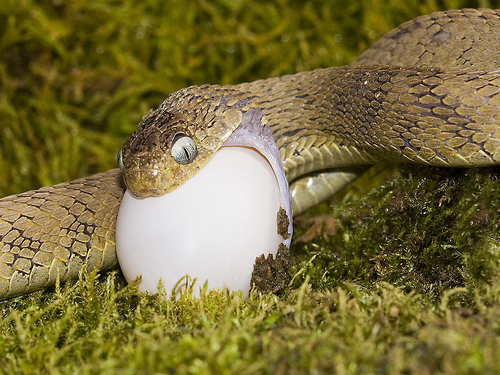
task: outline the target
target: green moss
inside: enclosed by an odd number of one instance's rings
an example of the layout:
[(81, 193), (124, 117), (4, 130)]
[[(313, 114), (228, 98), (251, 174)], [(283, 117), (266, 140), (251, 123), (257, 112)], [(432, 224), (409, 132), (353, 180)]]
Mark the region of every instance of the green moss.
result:
[[(0, 373), (237, 373), (416, 373), (471, 374), (498, 373), (500, 296), (498, 234), (498, 170), (447, 170), (432, 168), (378, 166), (332, 200), (315, 208), (296, 221), (296, 238), (308, 238), (307, 242), (296, 241), (291, 251), (297, 263), (292, 284), (281, 296), (254, 294), (244, 303), (237, 294), (206, 292), (199, 300), (186, 294), (177, 301), (141, 294), (118, 273), (92, 274), (59, 287), (0, 303)], [(113, 168), (116, 152), (147, 110), (156, 106), (172, 91), (196, 83), (233, 83), (351, 62), (360, 52), (393, 27), (420, 14), (448, 8), (500, 6), (495, 1), (420, 1), (346, 0), (324, 1), (177, 0), (113, 1), (109, 0), (55, 1), (6, 0), (0, 8), (0, 195), (6, 195)], [(316, 236), (310, 235), (312, 226), (320, 229)]]
[[(316, 257), (308, 266), (312, 273), (306, 273), (314, 279), (320, 288), (337, 286), (348, 280), (370, 288), (375, 283), (383, 281), (399, 287), (408, 292), (413, 291), (426, 295), (431, 300), (439, 299), (449, 288), (466, 287), (470, 293), (468, 302), (473, 303), (474, 291), (497, 279), (500, 261), (500, 252), (498, 248), (498, 235), (500, 194), (498, 190), (498, 169), (444, 169), (424, 167), (401, 167), (401, 173), (395, 178), (357, 199), (335, 205), (331, 209), (323, 208), (322, 218), (331, 222), (335, 233), (318, 238), (293, 248), (299, 258)], [(382, 168), (379, 167), (357, 184), (362, 185)], [(298, 221), (307, 224), (317, 219), (312, 213), (310, 218)], [(332, 212), (324, 217), (324, 209)], [(304, 233), (299, 228), (298, 234)]]
[(55, 291), (40, 292), (28, 297), (18, 298), (2, 307), (0, 350), (3, 371), (11, 373), (123, 373), (127, 374), (154, 373), (240, 373), (289, 374), (318, 372), (337, 373), (485, 373), (498, 371), (497, 357), (499, 353), (498, 321), (500, 310), (497, 302), (500, 290), (492, 288), (476, 298), (476, 309), (451, 308), (450, 299), (461, 294), (461, 290), (449, 291), (433, 308), (417, 293), (406, 293), (388, 284), (380, 283), (371, 291), (350, 285), (319, 292), (313, 291), (306, 282), (283, 299), (273, 295), (253, 295), (244, 303), (237, 294), (207, 292), (197, 299), (185, 294), (177, 301), (151, 296), (138, 295), (134, 287), (126, 287), (112, 274), (98, 278), (93, 274)]

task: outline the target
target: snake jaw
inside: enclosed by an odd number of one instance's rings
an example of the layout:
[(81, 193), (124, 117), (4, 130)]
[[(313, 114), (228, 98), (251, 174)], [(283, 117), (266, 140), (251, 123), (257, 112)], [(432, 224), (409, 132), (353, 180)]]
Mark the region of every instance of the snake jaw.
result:
[(162, 195), (158, 189), (147, 189), (141, 188), (141, 189), (133, 191), (129, 190), (133, 197), (137, 199), (143, 199), (154, 196), (160, 196)]
[(134, 198), (141, 200), (152, 197), (158, 197), (162, 196), (167, 193), (163, 190), (158, 188), (139, 188), (135, 190), (128, 189), (128, 190)]
[(277, 216), (282, 219), (286, 216), (288, 221), (286, 225), (282, 226), (280, 234), (283, 239), (283, 245), (288, 248), (290, 247), (293, 230), (293, 222), (291, 201), (291, 197), (289, 187), (277, 145), (268, 124), (261, 110), (255, 105), (243, 112), (240, 126), (232, 132), (231, 136), (225, 141), (222, 147), (229, 147), (234, 146), (247, 147), (255, 150), (269, 163), (275, 175), (279, 187), (281, 207), (280, 211)]

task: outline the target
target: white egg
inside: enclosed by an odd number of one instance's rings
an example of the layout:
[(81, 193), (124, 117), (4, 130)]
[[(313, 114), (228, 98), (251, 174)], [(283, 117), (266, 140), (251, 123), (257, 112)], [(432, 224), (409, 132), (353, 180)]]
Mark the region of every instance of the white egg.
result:
[(243, 297), (247, 297), (250, 287), (250, 281), (256, 257), (276, 253), (278, 246), (284, 239), (277, 233), (277, 215), (280, 205), (277, 179), (266, 159), (252, 149), (241, 147), (222, 147), (198, 173), (177, 189), (160, 197), (153, 197), (142, 200), (135, 199), (127, 190), (120, 207), (116, 230), (117, 249), (119, 264), (127, 281), (134, 280), (139, 273), (143, 277), (139, 285), (140, 290), (156, 293), (160, 279), (168, 296), (177, 282), (186, 275), (197, 279), (194, 290), (197, 294), (207, 280), (209, 289), (220, 289), (241, 290)]

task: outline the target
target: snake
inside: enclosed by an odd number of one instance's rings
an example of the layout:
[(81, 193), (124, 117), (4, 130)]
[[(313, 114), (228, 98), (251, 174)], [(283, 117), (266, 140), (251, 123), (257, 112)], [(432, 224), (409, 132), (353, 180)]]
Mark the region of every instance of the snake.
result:
[(500, 164), (500, 11), (488, 9), (463, 9), (438, 12), (418, 17), (399, 26), (377, 41), (350, 65), (325, 68), (234, 85), (205, 85), (188, 87), (171, 94), (158, 108), (147, 113), (132, 136), (125, 142), (118, 155), (119, 168), (87, 177), (6, 197), (0, 200), (0, 298), (7, 298), (41, 289), (91, 270), (106, 270), (116, 265), (115, 226), (120, 202), (126, 188), (138, 198), (165, 194), (179, 187), (209, 161), (211, 157), (247, 121), (252, 121), (272, 135), (289, 186), (294, 216), (331, 196), (376, 163), (414, 163), (444, 167), (479, 167)]

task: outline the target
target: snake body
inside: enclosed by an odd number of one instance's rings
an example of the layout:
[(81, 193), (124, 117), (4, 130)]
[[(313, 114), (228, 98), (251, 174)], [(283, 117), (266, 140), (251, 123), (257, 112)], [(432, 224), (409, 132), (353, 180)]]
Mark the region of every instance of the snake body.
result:
[[(188, 87), (170, 95), (158, 109), (147, 114), (121, 150), (119, 157), (125, 183), (130, 191), (138, 197), (163, 194), (176, 188), (200, 169), (231, 135), (248, 114), (256, 112), (263, 126), (269, 126), (275, 139), (292, 194), (294, 213), (298, 213), (329, 196), (359, 175), (367, 165), (382, 162), (411, 162), (439, 166), (460, 167), (496, 165), (500, 160), (500, 12), (480, 8), (435, 13), (417, 18), (398, 27), (372, 46), (352, 65), (317, 70), (236, 85), (209, 85)], [(101, 174), (4, 198), (0, 202), (0, 297), (4, 298), (43, 288), (60, 279), (77, 276), (82, 269), (106, 269), (116, 264), (114, 235), (117, 210), (125, 188), (121, 181), (122, 171), (116, 169)], [(173, 156), (172, 148), (180, 135), (188, 137), (198, 151), (181, 163)]]

